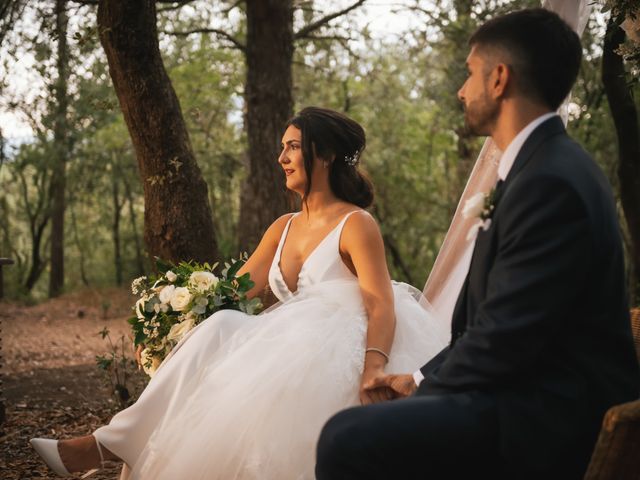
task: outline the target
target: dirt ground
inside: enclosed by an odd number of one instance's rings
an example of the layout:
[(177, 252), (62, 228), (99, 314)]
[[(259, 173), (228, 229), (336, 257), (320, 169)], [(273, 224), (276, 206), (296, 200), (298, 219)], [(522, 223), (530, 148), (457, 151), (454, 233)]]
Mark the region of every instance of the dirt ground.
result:
[[(2, 399), (6, 409), (6, 421), (0, 428), (0, 479), (11, 480), (56, 478), (39, 459), (27, 441), (32, 437), (64, 438), (91, 433), (94, 429), (108, 421), (120, 408), (111, 393), (107, 375), (96, 367), (95, 356), (110, 352), (109, 343), (98, 334), (105, 327), (109, 329), (114, 343), (124, 334), (126, 339), (125, 354), (133, 357), (127, 321), (135, 298), (125, 289), (78, 291), (35, 306), (26, 306), (13, 303), (0, 302), (2, 354)], [(109, 468), (89, 478), (98, 480), (119, 478), (120, 465), (113, 463)], [(131, 383), (133, 394), (138, 394), (144, 384), (144, 376), (136, 371)]]

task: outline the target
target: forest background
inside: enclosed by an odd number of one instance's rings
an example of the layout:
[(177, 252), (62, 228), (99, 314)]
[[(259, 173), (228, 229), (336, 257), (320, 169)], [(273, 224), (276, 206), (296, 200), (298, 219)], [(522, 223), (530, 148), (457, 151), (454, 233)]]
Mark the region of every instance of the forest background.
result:
[[(465, 132), (462, 109), (455, 95), (466, 75), (467, 38), (480, 23), (501, 12), (540, 4), (536, 0), (453, 0), (449, 1), (311, 0), (180, 1), (6, 0), (0, 3), (0, 153), (0, 254), (17, 262), (4, 270), (4, 296), (10, 299), (34, 302), (78, 289), (120, 286), (152, 270), (151, 257), (215, 261), (250, 251), (271, 221), (290, 209), (277, 156), (284, 123), (299, 108), (313, 104), (343, 111), (365, 125), (369, 142), (362, 163), (376, 186), (376, 204), (371, 208), (382, 229), (392, 277), (422, 288), (431, 269), (472, 166), (484, 141)], [(632, 304), (640, 304), (640, 134), (638, 130), (638, 50), (618, 25), (634, 11), (633, 1), (597, 3), (583, 35), (584, 61), (570, 101), (568, 132), (594, 156), (614, 187), (625, 244)]]

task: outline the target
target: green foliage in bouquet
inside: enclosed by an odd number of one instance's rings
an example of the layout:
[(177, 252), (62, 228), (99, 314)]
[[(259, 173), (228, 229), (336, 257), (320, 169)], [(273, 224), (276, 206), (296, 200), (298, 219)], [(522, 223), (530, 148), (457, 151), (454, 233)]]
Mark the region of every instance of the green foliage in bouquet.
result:
[(246, 252), (238, 258), (230, 260), (218, 275), (213, 274), (219, 263), (210, 266), (208, 263), (182, 262), (176, 265), (156, 258), (158, 276), (140, 277), (132, 282), (132, 292), (140, 297), (133, 308), (135, 315), (128, 320), (132, 326), (135, 345), (145, 345), (141, 355), (143, 367), (146, 373), (152, 376), (162, 361), (176, 344), (193, 328), (218, 310), (229, 309), (237, 310), (249, 314), (256, 314), (263, 308), (259, 298), (248, 299), (246, 294), (256, 284), (250, 279), (249, 272), (237, 277), (239, 270), (247, 260)]

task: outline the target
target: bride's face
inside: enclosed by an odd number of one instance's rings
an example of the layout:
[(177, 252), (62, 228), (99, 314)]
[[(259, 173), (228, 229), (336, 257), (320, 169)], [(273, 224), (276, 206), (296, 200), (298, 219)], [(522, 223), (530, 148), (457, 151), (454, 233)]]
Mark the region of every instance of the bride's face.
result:
[(307, 178), (302, 152), (301, 131), (296, 127), (292, 125), (287, 128), (282, 138), (281, 145), (281, 153), (277, 161), (283, 169), (286, 176), (286, 187), (290, 190), (294, 191), (302, 195), (304, 194)]

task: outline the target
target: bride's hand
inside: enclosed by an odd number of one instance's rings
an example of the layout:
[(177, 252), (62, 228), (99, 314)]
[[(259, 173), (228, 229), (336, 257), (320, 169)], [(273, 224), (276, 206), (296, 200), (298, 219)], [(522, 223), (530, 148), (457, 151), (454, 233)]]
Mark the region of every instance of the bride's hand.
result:
[(394, 391), (389, 386), (385, 384), (383, 379), (387, 376), (384, 372), (382, 368), (371, 368), (365, 370), (363, 373), (359, 393), (361, 404), (366, 405), (391, 400), (397, 397)]
[(374, 377), (365, 387), (368, 390), (385, 389), (388, 393), (390, 390), (391, 399), (408, 397), (418, 389), (412, 374), (392, 374), (384, 375)]

